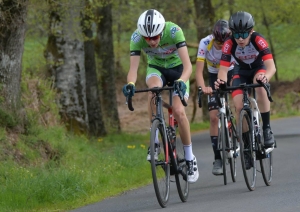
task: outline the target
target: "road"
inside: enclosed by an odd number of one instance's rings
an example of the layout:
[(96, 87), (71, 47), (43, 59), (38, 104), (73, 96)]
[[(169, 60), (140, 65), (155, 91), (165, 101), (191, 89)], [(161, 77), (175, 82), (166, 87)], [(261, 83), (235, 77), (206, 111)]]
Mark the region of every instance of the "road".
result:
[(273, 157), (274, 161), (273, 170), (273, 178), (271, 186), (265, 186), (261, 173), (257, 173), (256, 189), (251, 192), (246, 186), (243, 176), (239, 157), (237, 171), (237, 181), (233, 183), (229, 174), (228, 185), (223, 185), (223, 176), (215, 176), (211, 174), (213, 158), (211, 145), (208, 132), (197, 133), (192, 137), (194, 153), (197, 157), (200, 177), (196, 183), (190, 185), (190, 192), (188, 200), (185, 204), (181, 202), (177, 193), (175, 182), (171, 184), (170, 198), (167, 208), (162, 209), (157, 202), (152, 184), (135, 190), (129, 191), (119, 196), (107, 199), (95, 204), (89, 205), (72, 211), (75, 212), (136, 212), (147, 211), (152, 212), (156, 211), (173, 212), (221, 212), (231, 212), (235, 211), (252, 212), (258, 211), (263, 212), (293, 212), (300, 211), (300, 156), (299, 152), (300, 148), (300, 117), (294, 117), (275, 120), (271, 120), (271, 125), (274, 132), (278, 148), (274, 150)]

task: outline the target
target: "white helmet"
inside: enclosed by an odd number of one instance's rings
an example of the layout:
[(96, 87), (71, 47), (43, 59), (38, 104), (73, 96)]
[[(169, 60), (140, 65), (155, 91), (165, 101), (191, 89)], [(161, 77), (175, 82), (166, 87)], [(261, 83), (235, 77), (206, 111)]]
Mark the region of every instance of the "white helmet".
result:
[(152, 9), (146, 11), (141, 14), (138, 20), (137, 27), (139, 32), (142, 36), (149, 37), (153, 37), (160, 34), (163, 30), (165, 25), (165, 20), (161, 13), (156, 10)]

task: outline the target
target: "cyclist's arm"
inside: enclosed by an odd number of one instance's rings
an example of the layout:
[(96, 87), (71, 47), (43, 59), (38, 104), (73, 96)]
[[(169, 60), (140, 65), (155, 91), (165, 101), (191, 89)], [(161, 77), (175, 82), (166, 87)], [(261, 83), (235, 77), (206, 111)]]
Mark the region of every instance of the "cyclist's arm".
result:
[(198, 60), (197, 58), (196, 67), (196, 71), (195, 75), (197, 83), (197, 85), (201, 87), (203, 90), (205, 87), (205, 82), (203, 76), (203, 72), (205, 64), (205, 61), (203, 60)]
[(229, 68), (230, 67), (226, 66), (220, 65), (219, 71), (218, 74), (218, 79), (222, 80), (226, 82), (227, 82), (227, 75)]
[(276, 70), (275, 64), (273, 59), (268, 59), (270, 60), (266, 60), (265, 59), (264, 64), (266, 67), (266, 76), (269, 82), (274, 74), (275, 74)]
[(178, 48), (178, 53), (183, 65), (183, 70), (182, 74), (180, 78), (181, 79), (185, 82), (188, 81), (192, 72), (192, 64), (191, 64), (188, 52), (187, 46), (183, 46), (183, 47)]
[(138, 55), (134, 55), (136, 56), (130, 56), (130, 67), (127, 77), (127, 82), (131, 82), (135, 83), (137, 79), (137, 71), (139, 66), (140, 56)]

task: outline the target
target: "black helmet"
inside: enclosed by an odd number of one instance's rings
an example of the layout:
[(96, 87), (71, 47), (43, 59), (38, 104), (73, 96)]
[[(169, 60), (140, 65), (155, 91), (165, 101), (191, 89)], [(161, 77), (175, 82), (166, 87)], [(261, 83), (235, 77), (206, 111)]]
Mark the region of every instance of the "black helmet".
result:
[(215, 24), (213, 29), (213, 33), (215, 40), (220, 41), (218, 42), (223, 42), (231, 35), (231, 31), (229, 29), (228, 21), (222, 19), (218, 20)]
[(238, 11), (232, 15), (231, 16), (229, 20), (229, 28), (234, 32), (247, 32), (251, 30), (254, 26), (255, 24), (253, 16), (250, 13), (242, 11)]

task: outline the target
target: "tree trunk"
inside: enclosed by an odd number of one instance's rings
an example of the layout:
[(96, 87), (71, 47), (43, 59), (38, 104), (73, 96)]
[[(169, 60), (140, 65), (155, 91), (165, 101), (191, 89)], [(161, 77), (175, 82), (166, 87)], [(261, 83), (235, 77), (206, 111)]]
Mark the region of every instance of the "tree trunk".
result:
[[(203, 38), (212, 33), (212, 29), (214, 22), (214, 18), (215, 14), (214, 12), (214, 8), (212, 7), (211, 0), (194, 0), (196, 15), (195, 23), (197, 27), (197, 36), (199, 43), (202, 38)], [(203, 108), (202, 106), (203, 117), (203, 121), (209, 121), (209, 112), (207, 106), (208, 102), (207, 97), (206, 95), (203, 95), (202, 102)], [(203, 72), (204, 76), (205, 84), (208, 85), (208, 72), (207, 67), (205, 64)], [(197, 98), (197, 91), (196, 93), (193, 97), (193, 98)], [(197, 104), (193, 106), (195, 107), (199, 106)]]
[[(93, 37), (93, 32), (91, 28), (92, 26), (92, 18), (86, 14), (83, 21), (83, 31), (86, 37), (85, 38), (84, 46), (85, 56), (86, 83), (86, 90), (87, 106), (89, 125), (89, 134), (93, 136), (102, 136), (106, 135), (106, 131), (103, 120), (98, 85), (98, 79), (96, 71), (95, 52), (95, 47)], [(90, 10), (89, 1), (86, 1), (86, 10)]]
[(102, 101), (103, 111), (105, 111), (106, 119), (106, 125), (110, 131), (115, 132), (120, 132), (120, 124), (117, 106), (116, 96), (115, 75), (113, 40), (112, 25), (112, 3), (107, 3), (102, 7), (98, 7), (98, 12), (97, 16), (102, 18), (99, 23), (98, 28), (97, 39), (99, 44), (98, 55), (101, 62), (101, 79), (102, 97)]
[(58, 102), (60, 109), (60, 113), (61, 117), (68, 129), (76, 134), (86, 133), (88, 126), (88, 120), (86, 96), (86, 86), (84, 62), (84, 50), (83, 37), (81, 33), (80, 11), (84, 6), (84, 0), (73, 0), (71, 4), (63, 0), (49, 0), (50, 8), (50, 32), (45, 53), (49, 72), (50, 71), (54, 81), (54, 86), (57, 90), (58, 94)]
[(13, 111), (18, 111), (20, 104), (20, 89), (22, 66), (22, 58), (24, 46), (25, 34), (25, 27), (27, 12), (28, 0), (10, 1), (12, 0), (5, 0), (0, 2), (0, 72), (0, 87), (1, 103), (2, 107), (6, 110)]

